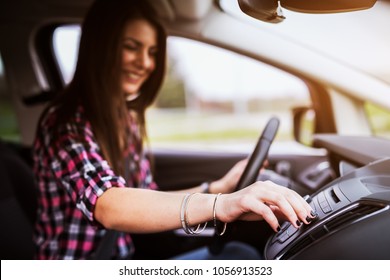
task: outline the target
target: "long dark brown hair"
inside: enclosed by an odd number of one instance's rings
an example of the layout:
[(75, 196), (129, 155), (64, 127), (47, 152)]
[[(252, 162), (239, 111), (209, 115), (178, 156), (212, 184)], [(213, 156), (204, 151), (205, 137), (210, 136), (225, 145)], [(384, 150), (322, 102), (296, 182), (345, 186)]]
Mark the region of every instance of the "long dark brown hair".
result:
[[(129, 109), (136, 111), (143, 138), (146, 138), (145, 119), (145, 109), (152, 104), (162, 83), (165, 72), (166, 48), (166, 35), (163, 27), (156, 19), (154, 12), (145, 0), (96, 0), (92, 5), (83, 21), (78, 58), (75, 73), (71, 82), (52, 104), (59, 107), (58, 115), (61, 122), (66, 122), (72, 115), (80, 103), (84, 108), (86, 117), (90, 121), (93, 131), (104, 156), (116, 172), (123, 174), (123, 157), (129, 131), (127, 117)], [(141, 87), (139, 96), (131, 102), (126, 102), (121, 85), (121, 69), (124, 27), (128, 21), (137, 18), (145, 19), (156, 28), (158, 36), (158, 51), (156, 57), (156, 68), (148, 79)]]

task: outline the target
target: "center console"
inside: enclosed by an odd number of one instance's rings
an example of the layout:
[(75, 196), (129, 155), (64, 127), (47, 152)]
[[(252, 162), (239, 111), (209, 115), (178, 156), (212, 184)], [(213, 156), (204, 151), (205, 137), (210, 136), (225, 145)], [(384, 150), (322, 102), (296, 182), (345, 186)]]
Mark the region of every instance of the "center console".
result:
[(312, 207), (318, 214), (318, 218), (308, 225), (303, 225), (298, 229), (287, 222), (281, 225), (281, 231), (271, 236), (266, 245), (264, 253), (266, 259), (390, 259), (390, 157), (372, 163), (343, 175), (306, 199)]

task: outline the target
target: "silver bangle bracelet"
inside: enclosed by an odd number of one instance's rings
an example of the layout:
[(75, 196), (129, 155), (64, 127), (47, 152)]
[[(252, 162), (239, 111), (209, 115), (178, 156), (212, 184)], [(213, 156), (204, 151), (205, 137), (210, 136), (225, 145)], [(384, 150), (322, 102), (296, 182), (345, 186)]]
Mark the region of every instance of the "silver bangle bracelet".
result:
[(227, 227), (227, 223), (225, 222), (223, 226), (222, 231), (220, 231), (219, 233), (217, 224), (216, 209), (217, 201), (221, 193), (218, 193), (215, 197), (213, 207), (213, 221), (216, 232), (219, 236), (222, 236), (225, 232)]
[(190, 234), (187, 227), (185, 217), (185, 211), (188, 200), (191, 194), (186, 194), (184, 198), (183, 199), (181, 207), (180, 217), (182, 228), (187, 234)]
[(190, 234), (199, 234), (204, 231), (207, 225), (207, 223), (206, 221), (201, 229), (201, 224), (198, 224), (194, 229), (189, 225), (188, 218), (187, 219), (188, 215), (187, 208), (188, 210), (188, 205), (193, 195), (195, 195), (198, 193), (191, 193), (193, 194), (188, 194), (184, 197), (183, 202), (181, 208), (181, 221), (182, 227), (185, 233)]

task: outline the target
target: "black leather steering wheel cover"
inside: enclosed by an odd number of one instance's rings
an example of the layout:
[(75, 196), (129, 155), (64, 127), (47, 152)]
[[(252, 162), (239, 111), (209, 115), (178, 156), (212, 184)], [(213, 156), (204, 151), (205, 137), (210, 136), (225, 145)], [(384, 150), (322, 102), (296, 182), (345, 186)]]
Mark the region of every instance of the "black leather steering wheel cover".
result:
[(242, 174), (238, 182), (236, 187), (236, 191), (246, 187), (254, 183), (258, 179), (259, 172), (268, 156), (269, 149), (275, 137), (278, 130), (280, 121), (277, 117), (272, 117), (267, 123), (260, 136), (254, 150), (249, 158), (247, 165)]

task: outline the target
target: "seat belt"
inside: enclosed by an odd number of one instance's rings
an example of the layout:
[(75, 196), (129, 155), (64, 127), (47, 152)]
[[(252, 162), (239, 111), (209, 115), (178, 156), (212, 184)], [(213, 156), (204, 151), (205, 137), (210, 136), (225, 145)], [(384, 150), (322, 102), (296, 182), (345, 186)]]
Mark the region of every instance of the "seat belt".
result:
[(114, 230), (107, 230), (100, 243), (95, 251), (92, 256), (91, 259), (96, 260), (107, 260), (111, 259), (113, 250), (114, 246), (115, 247), (117, 239), (119, 235), (119, 232)]

